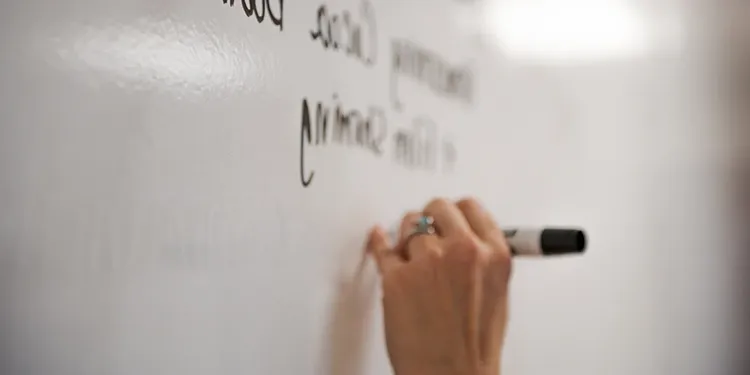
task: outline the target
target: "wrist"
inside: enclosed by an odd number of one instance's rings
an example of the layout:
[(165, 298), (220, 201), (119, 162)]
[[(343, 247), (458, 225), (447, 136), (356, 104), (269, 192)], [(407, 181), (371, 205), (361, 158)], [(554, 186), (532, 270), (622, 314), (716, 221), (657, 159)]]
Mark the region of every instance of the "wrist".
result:
[(396, 375), (500, 375), (500, 370), (487, 370), (489, 369), (481, 370), (470, 370), (451, 368), (428, 366), (401, 371), (397, 370), (393, 372)]
[(468, 371), (470, 372), (462, 371), (447, 372), (443, 371), (437, 371), (423, 370), (425, 371), (403, 372), (395, 372), (395, 375), (501, 375), (498, 373), (489, 374), (478, 371)]

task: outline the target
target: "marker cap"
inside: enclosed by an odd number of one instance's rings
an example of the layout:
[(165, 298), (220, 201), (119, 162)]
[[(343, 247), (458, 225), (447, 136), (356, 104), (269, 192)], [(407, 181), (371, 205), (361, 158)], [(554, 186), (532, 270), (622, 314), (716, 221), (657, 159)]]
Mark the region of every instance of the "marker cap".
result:
[(586, 237), (584, 231), (573, 229), (557, 229), (552, 228), (542, 230), (540, 237), (540, 243), (542, 251), (546, 255), (552, 255), (576, 253), (581, 253), (585, 251), (586, 245)]

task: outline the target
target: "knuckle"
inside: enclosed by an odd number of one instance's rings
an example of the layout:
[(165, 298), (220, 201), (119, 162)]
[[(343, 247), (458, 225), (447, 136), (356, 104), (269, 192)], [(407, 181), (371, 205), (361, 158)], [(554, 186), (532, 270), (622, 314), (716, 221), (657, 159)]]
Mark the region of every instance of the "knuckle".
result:
[(410, 257), (418, 256), (425, 257), (431, 259), (436, 259), (440, 258), (442, 254), (442, 250), (439, 244), (431, 240), (433, 239), (426, 236), (422, 236), (413, 239), (409, 245), (408, 252)]
[(501, 251), (497, 252), (494, 252), (492, 258), (493, 263), (500, 266), (509, 267), (511, 263), (512, 259), (512, 257), (509, 251)]
[(505, 278), (509, 277), (512, 271), (512, 259), (510, 255), (506, 253), (495, 253), (491, 258), (489, 264), (489, 268), (493, 271), (491, 272), (500, 275), (505, 275)]
[(477, 262), (481, 260), (484, 255), (485, 251), (482, 244), (476, 239), (470, 235), (466, 234), (457, 237), (455, 245), (457, 252), (460, 256), (463, 261), (473, 262)]
[(497, 266), (500, 266), (504, 268), (509, 268), (512, 261), (512, 252), (509, 245), (505, 239), (501, 237), (500, 239), (493, 240), (488, 243), (490, 250), (491, 255), (490, 262)]
[(458, 232), (453, 236), (458, 244), (463, 247), (475, 247), (480, 243), (476, 237), (470, 229), (465, 229)]
[(447, 199), (443, 198), (435, 198), (428, 203), (426, 207), (426, 210), (431, 210), (433, 211), (438, 210), (442, 210), (446, 208), (450, 205), (450, 203)]
[(467, 211), (476, 211), (482, 208), (481, 207), (480, 203), (473, 197), (468, 197), (460, 200), (457, 204), (462, 210)]

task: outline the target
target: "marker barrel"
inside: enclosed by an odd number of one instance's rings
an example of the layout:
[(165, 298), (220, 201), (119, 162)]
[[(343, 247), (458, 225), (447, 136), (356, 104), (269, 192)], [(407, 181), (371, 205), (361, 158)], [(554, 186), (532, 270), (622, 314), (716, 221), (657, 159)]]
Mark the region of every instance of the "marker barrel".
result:
[(504, 234), (514, 256), (549, 256), (573, 254), (579, 254), (585, 252), (587, 244), (587, 239), (584, 231), (579, 229), (563, 228), (516, 228), (504, 230)]
[[(503, 230), (504, 234), (514, 256), (533, 257), (554, 256), (558, 255), (581, 254), (585, 252), (587, 244), (587, 237), (584, 231), (580, 229), (570, 228), (519, 227)], [(398, 243), (398, 231), (395, 229), (389, 232), (389, 236), (393, 244)]]

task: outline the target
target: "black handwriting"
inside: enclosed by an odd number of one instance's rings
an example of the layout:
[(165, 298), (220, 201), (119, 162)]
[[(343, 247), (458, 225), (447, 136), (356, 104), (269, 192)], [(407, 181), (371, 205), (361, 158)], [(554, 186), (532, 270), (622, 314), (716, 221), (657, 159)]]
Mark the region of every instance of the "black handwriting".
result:
[[(255, 16), (256, 21), (259, 23), (263, 22), (267, 13), (271, 21), (274, 25), (278, 26), (281, 32), (283, 29), (283, 0), (278, 0), (278, 12), (274, 11), (270, 3), (273, 0), (238, 0), (240, 1), (245, 14), (248, 18)], [(236, 0), (221, 0), (225, 4), (229, 4), (230, 7), (234, 7)]]
[(441, 150), (442, 148), (442, 168), (443, 172), (451, 172), (454, 168), (457, 161), (457, 151), (455, 145), (449, 140), (443, 140)]
[(392, 40), (391, 91), (392, 101), (396, 109), (402, 109), (402, 104), (398, 97), (397, 79), (399, 75), (406, 76), (426, 85), (435, 93), (442, 96), (463, 101), (471, 104), (473, 93), (473, 75), (471, 70), (464, 66), (453, 66), (436, 54), (405, 40)]
[(418, 117), (413, 120), (411, 128), (407, 129), (401, 129), (394, 133), (394, 152), (393, 157), (396, 162), (411, 169), (436, 170), (438, 149), (437, 128), (433, 121), (425, 117)]
[(313, 179), (315, 172), (311, 169), (308, 174), (305, 165), (305, 152), (309, 146), (324, 146), (328, 143), (335, 143), (347, 146), (352, 146), (366, 150), (377, 156), (381, 156), (383, 152), (383, 144), (387, 135), (387, 126), (384, 111), (378, 107), (370, 106), (365, 113), (355, 109), (346, 110), (339, 100), (337, 95), (333, 95), (334, 102), (332, 106), (327, 106), (322, 102), (318, 102), (315, 106), (315, 112), (314, 125), (311, 117), (310, 108), (307, 98), (302, 100), (302, 114), (300, 132), (300, 179), (303, 187), (309, 186)]
[(359, 22), (353, 19), (349, 11), (343, 10), (338, 14), (329, 12), (328, 7), (324, 4), (319, 6), (317, 10), (317, 29), (309, 31), (312, 40), (319, 40), (324, 49), (330, 49), (334, 51), (342, 51), (347, 55), (362, 61), (365, 65), (370, 66), (376, 62), (377, 54), (377, 42), (375, 14), (372, 4), (367, 0), (363, 0), (361, 4)]

